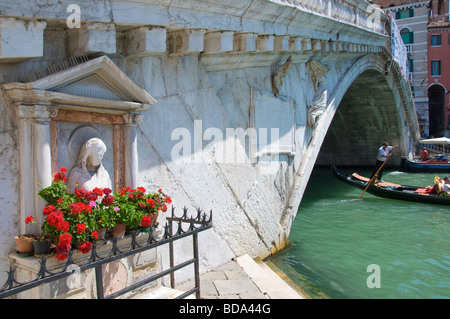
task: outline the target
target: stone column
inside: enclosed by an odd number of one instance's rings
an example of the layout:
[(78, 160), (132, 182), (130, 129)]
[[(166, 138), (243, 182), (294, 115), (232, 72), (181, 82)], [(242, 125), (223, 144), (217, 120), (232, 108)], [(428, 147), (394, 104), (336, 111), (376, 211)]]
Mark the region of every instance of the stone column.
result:
[[(46, 203), (43, 199), (40, 199), (37, 193), (40, 189), (50, 186), (52, 181), (51, 160), (50, 135), (50, 125), (49, 112), (47, 106), (39, 105), (19, 105), (17, 110), (18, 112), (20, 132), (19, 137), (20, 189), (20, 212), (19, 210), (20, 233), (40, 234), (40, 224), (43, 220), (42, 210)], [(29, 225), (25, 225), (25, 218), (30, 215), (34, 217), (38, 224)]]
[(126, 175), (125, 179), (126, 185), (132, 188), (136, 188), (138, 185), (138, 155), (137, 132), (137, 124), (141, 123), (143, 116), (141, 115), (131, 113), (124, 116), (125, 123), (125, 157)]

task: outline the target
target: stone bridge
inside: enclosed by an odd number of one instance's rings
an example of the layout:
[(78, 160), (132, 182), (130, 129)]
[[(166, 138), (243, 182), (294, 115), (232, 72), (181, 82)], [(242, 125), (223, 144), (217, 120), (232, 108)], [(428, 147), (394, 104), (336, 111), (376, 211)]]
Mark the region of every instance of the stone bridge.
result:
[[(110, 150), (104, 160), (116, 187), (127, 185), (156, 189), (161, 188), (172, 197), (175, 207), (213, 211), (214, 229), (200, 240), (203, 270), (219, 264), (228, 258), (246, 253), (253, 256), (265, 257), (284, 247), (314, 164), (372, 165), (378, 148), (385, 140), (400, 147), (392, 164), (398, 164), (400, 155), (409, 153), (419, 134), (415, 110), (409, 86), (402, 76), (401, 68), (391, 57), (390, 19), (380, 10), (363, 0), (193, 0), (78, 1), (74, 6), (71, 1), (3, 0), (0, 6), (0, 80), (1, 140), (0, 165), (2, 173), (0, 201), (1, 251), (12, 251), (12, 234), (34, 231), (22, 221), (29, 215), (40, 216), (43, 203), (35, 197), (38, 182), (49, 185), (52, 175), (62, 166), (71, 167), (74, 163), (70, 155), (71, 136), (82, 126), (88, 126), (102, 137)], [(6, 268), (6, 257), (2, 256), (2, 267)]]

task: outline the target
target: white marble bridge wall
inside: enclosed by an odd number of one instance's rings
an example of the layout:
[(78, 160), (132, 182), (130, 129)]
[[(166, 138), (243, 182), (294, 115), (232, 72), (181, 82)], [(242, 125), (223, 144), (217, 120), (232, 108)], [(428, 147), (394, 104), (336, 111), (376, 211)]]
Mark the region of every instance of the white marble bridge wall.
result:
[[(214, 229), (200, 236), (201, 271), (226, 261), (233, 256), (248, 253), (253, 256), (265, 257), (283, 247), (323, 141), (344, 96), (358, 76), (367, 70), (373, 70), (382, 77), (390, 57), (385, 17), (379, 10), (379, 24), (368, 23), (371, 12), (368, 2), (318, 1), (316, 6), (304, 1), (225, 1), (194, 1), (167, 1), (124, 1), (95, 3), (87, 0), (80, 4), (84, 28), (67, 30), (66, 23), (68, 1), (42, 6), (33, 1), (26, 6), (20, 5), (21, 1), (7, 1), (0, 5), (0, 19), (39, 19), (39, 24), (29, 24), (21, 32), (34, 32), (36, 44), (42, 47), (42, 57), (27, 56), (25, 51), (15, 52), (16, 56), (0, 56), (0, 78), (3, 83), (19, 80), (26, 82), (28, 76), (39, 76), (38, 70), (58, 60), (69, 58), (76, 54), (97, 55), (107, 54), (118, 67), (157, 101), (144, 115), (142, 122), (138, 124), (139, 162), (139, 185), (154, 190), (161, 188), (171, 196), (178, 212), (185, 206), (193, 213), (198, 207), (206, 212), (213, 211)], [(294, 116), (283, 131), (293, 130), (292, 150), (284, 150), (275, 162), (276, 168), (268, 173), (264, 169), (269, 157), (262, 155), (257, 163), (252, 162), (254, 154), (248, 144), (231, 147), (231, 140), (225, 138), (227, 129), (248, 129), (255, 124), (255, 92), (261, 93), (277, 107), (292, 108)], [(7, 270), (8, 262), (5, 253), (13, 250), (13, 238), (22, 222), (15, 213), (19, 195), (17, 135), (17, 120), (11, 105), (0, 94), (2, 147), (0, 166), (2, 172), (0, 217), (2, 228), (0, 237), (2, 269)], [(385, 80), (396, 102), (386, 106), (395, 125), (395, 133), (402, 142), (402, 150), (406, 150), (410, 139), (416, 132), (414, 107), (408, 90), (397, 76), (399, 72), (394, 66)], [(191, 155), (184, 164), (174, 160), (173, 151), (182, 140), (183, 134), (190, 134)], [(219, 156), (224, 146), (228, 155), (245, 154), (244, 161), (223, 163)], [(190, 254), (189, 243), (176, 244), (176, 254), (181, 261)], [(310, 105), (319, 105), (320, 115), (313, 124), (307, 119)], [(220, 134), (224, 139), (207, 140), (205, 132)], [(371, 140), (364, 148), (374, 148), (380, 143)], [(278, 75), (275, 88), (273, 78), (279, 69)], [(366, 113), (365, 117), (370, 118), (376, 113)], [(163, 250), (159, 253), (164, 257), (168, 253)], [(44, 30), (41, 35), (33, 29)]]

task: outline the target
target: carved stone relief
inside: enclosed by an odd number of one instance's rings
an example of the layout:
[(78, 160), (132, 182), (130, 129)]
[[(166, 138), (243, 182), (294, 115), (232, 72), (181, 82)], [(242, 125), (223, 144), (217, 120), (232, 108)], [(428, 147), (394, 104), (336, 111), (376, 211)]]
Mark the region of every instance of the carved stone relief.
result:
[(307, 125), (311, 127), (315, 127), (319, 118), (323, 113), (326, 107), (327, 103), (327, 94), (325, 74), (330, 70), (318, 62), (314, 60), (309, 60), (306, 64), (307, 69), (314, 87), (315, 93), (311, 102), (307, 105), (308, 112)]

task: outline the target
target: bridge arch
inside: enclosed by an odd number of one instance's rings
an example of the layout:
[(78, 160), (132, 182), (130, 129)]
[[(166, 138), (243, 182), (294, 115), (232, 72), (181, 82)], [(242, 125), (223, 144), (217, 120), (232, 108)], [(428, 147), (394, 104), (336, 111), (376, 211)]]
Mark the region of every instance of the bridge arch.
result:
[[(335, 90), (330, 97), (329, 113), (324, 121), (322, 131), (325, 136), (321, 137), (321, 147), (316, 163), (323, 165), (333, 164), (355, 166), (360, 165), (364, 166), (373, 165), (376, 149), (385, 141), (399, 145), (399, 149), (389, 164), (399, 165), (400, 157), (412, 149), (413, 140), (412, 136), (417, 135), (418, 130), (417, 123), (408, 120), (407, 113), (412, 114), (410, 109), (405, 101), (405, 96), (408, 92), (400, 85), (395, 84), (401, 77), (399, 70), (380, 56), (367, 56), (362, 58), (349, 69), (336, 84)], [(411, 134), (410, 130), (415, 133)]]
[(400, 157), (413, 148), (413, 140), (419, 138), (419, 128), (410, 89), (402, 78), (401, 71), (396, 63), (392, 63), (382, 55), (367, 55), (360, 58), (350, 67), (343, 71), (334, 83), (328, 83), (332, 89), (327, 100), (327, 107), (314, 130), (311, 141), (303, 156), (302, 161), (298, 168), (288, 203), (279, 222), (287, 231), (295, 217), (310, 176), (315, 164), (324, 165), (334, 164), (343, 165), (374, 165), (376, 150), (385, 140), (399, 145), (399, 149), (390, 164), (400, 163)]

